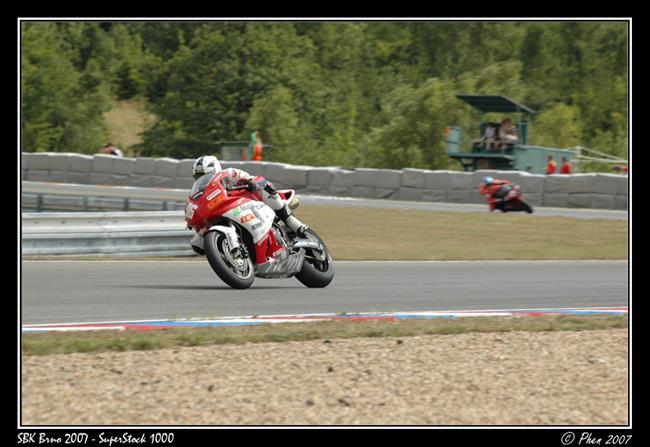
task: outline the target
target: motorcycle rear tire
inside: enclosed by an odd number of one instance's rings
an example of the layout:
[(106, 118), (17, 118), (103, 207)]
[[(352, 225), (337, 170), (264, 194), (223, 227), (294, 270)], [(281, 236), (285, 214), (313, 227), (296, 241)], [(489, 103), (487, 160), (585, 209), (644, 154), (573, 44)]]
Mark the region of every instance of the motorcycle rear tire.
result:
[(313, 230), (309, 229), (306, 232), (309, 239), (318, 241), (324, 248), (326, 255), (326, 261), (318, 261), (307, 258), (304, 260), (301, 270), (295, 276), (302, 284), (310, 288), (323, 288), (330, 284), (334, 276), (334, 270), (331, 255), (324, 242)]
[(526, 212), (527, 213), (533, 213), (533, 211), (532, 207), (525, 202), (524, 201), (520, 201), (521, 206), (521, 210)]
[(237, 289), (248, 289), (253, 283), (255, 278), (254, 273), (254, 267), (251, 261), (247, 257), (249, 272), (247, 276), (243, 277), (234, 273), (229, 267), (221, 248), (221, 242), (225, 235), (216, 231), (212, 231), (205, 234), (204, 241), (205, 254), (212, 269), (219, 277), (222, 280), (231, 287)]

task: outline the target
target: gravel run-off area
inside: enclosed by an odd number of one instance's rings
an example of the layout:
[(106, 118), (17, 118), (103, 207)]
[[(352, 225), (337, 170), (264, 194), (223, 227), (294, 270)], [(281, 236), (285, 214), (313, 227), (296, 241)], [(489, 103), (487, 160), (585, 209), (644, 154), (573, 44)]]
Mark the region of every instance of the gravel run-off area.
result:
[(358, 338), (276, 343), (233, 344), (160, 350), (38, 356), (22, 356), (21, 421), (23, 425), (433, 425), (628, 425), (628, 329), (613, 329), (575, 332), (514, 332), (416, 336), (399, 338)]

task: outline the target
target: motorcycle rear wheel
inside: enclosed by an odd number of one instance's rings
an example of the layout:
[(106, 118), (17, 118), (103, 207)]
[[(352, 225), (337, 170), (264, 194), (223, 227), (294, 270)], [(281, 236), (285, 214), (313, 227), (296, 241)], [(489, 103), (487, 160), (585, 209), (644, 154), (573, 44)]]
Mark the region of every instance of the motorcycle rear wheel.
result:
[(205, 235), (204, 240), (205, 254), (212, 269), (218, 275), (220, 279), (233, 288), (238, 289), (245, 289), (250, 287), (253, 283), (255, 278), (254, 273), (254, 266), (250, 257), (241, 258), (241, 262), (237, 262), (229, 252), (229, 247), (224, 234), (216, 231), (211, 231)]
[(334, 278), (334, 270), (332, 257), (323, 240), (311, 229), (307, 229), (305, 233), (306, 238), (317, 242), (323, 246), (324, 250), (324, 255), (322, 260), (314, 259), (319, 257), (318, 251), (307, 249), (307, 256), (303, 262), (301, 270), (295, 276), (301, 283), (310, 288), (322, 288), (328, 286)]
[(532, 207), (525, 202), (524, 201), (520, 201), (521, 205), (521, 210), (526, 212), (530, 214), (531, 213), (533, 213), (533, 211)]

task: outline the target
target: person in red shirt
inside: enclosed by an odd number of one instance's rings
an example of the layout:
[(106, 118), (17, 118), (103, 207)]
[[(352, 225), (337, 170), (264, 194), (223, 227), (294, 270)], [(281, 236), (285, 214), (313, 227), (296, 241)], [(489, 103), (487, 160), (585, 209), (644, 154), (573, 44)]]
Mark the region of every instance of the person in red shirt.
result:
[(259, 142), (255, 144), (254, 149), (253, 161), (262, 161), (262, 159), (263, 147), (261, 142)]
[(507, 193), (510, 188), (503, 188), (505, 187), (514, 185), (511, 182), (504, 180), (495, 179), (489, 175), (483, 178), (478, 191), (488, 200), (490, 211), (494, 210), (497, 203), (500, 202)]
[(562, 164), (560, 170), (560, 174), (571, 174), (571, 166), (566, 157), (562, 157)]
[(548, 155), (548, 159), (547, 172), (546, 172), (548, 175), (553, 174), (556, 172), (556, 163), (554, 160), (552, 155)]
[(253, 157), (253, 161), (262, 161), (263, 157), (263, 145), (261, 140), (261, 136), (259, 131), (255, 131), (255, 139), (253, 149), (254, 147)]
[(628, 175), (628, 166), (620, 166), (617, 165), (613, 166), (612, 170), (618, 173), (619, 172), (621, 172), (621, 175)]

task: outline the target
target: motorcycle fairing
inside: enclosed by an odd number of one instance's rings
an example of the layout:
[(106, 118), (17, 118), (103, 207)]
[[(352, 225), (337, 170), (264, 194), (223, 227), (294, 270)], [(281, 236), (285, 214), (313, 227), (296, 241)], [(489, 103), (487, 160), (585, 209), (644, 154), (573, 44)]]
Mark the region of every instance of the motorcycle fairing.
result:
[(251, 235), (255, 244), (258, 244), (266, 235), (271, 228), (275, 217), (275, 212), (268, 206), (262, 202), (248, 201), (223, 214), (226, 217), (244, 227)]
[[(252, 237), (255, 247), (255, 255), (256, 264), (260, 266), (280, 256), (284, 255), (287, 249), (283, 243), (280, 235), (276, 236), (273, 226), (276, 214), (269, 206), (262, 202), (251, 200), (245, 200), (240, 204), (227, 212), (223, 213), (223, 216), (243, 227)], [(278, 267), (274, 269), (275, 274), (279, 273)]]
[(292, 253), (285, 252), (277, 257), (269, 259), (266, 263), (257, 266), (255, 276), (262, 278), (284, 278), (292, 276), (301, 270), (304, 259), (304, 249), (300, 249), (298, 252)]

